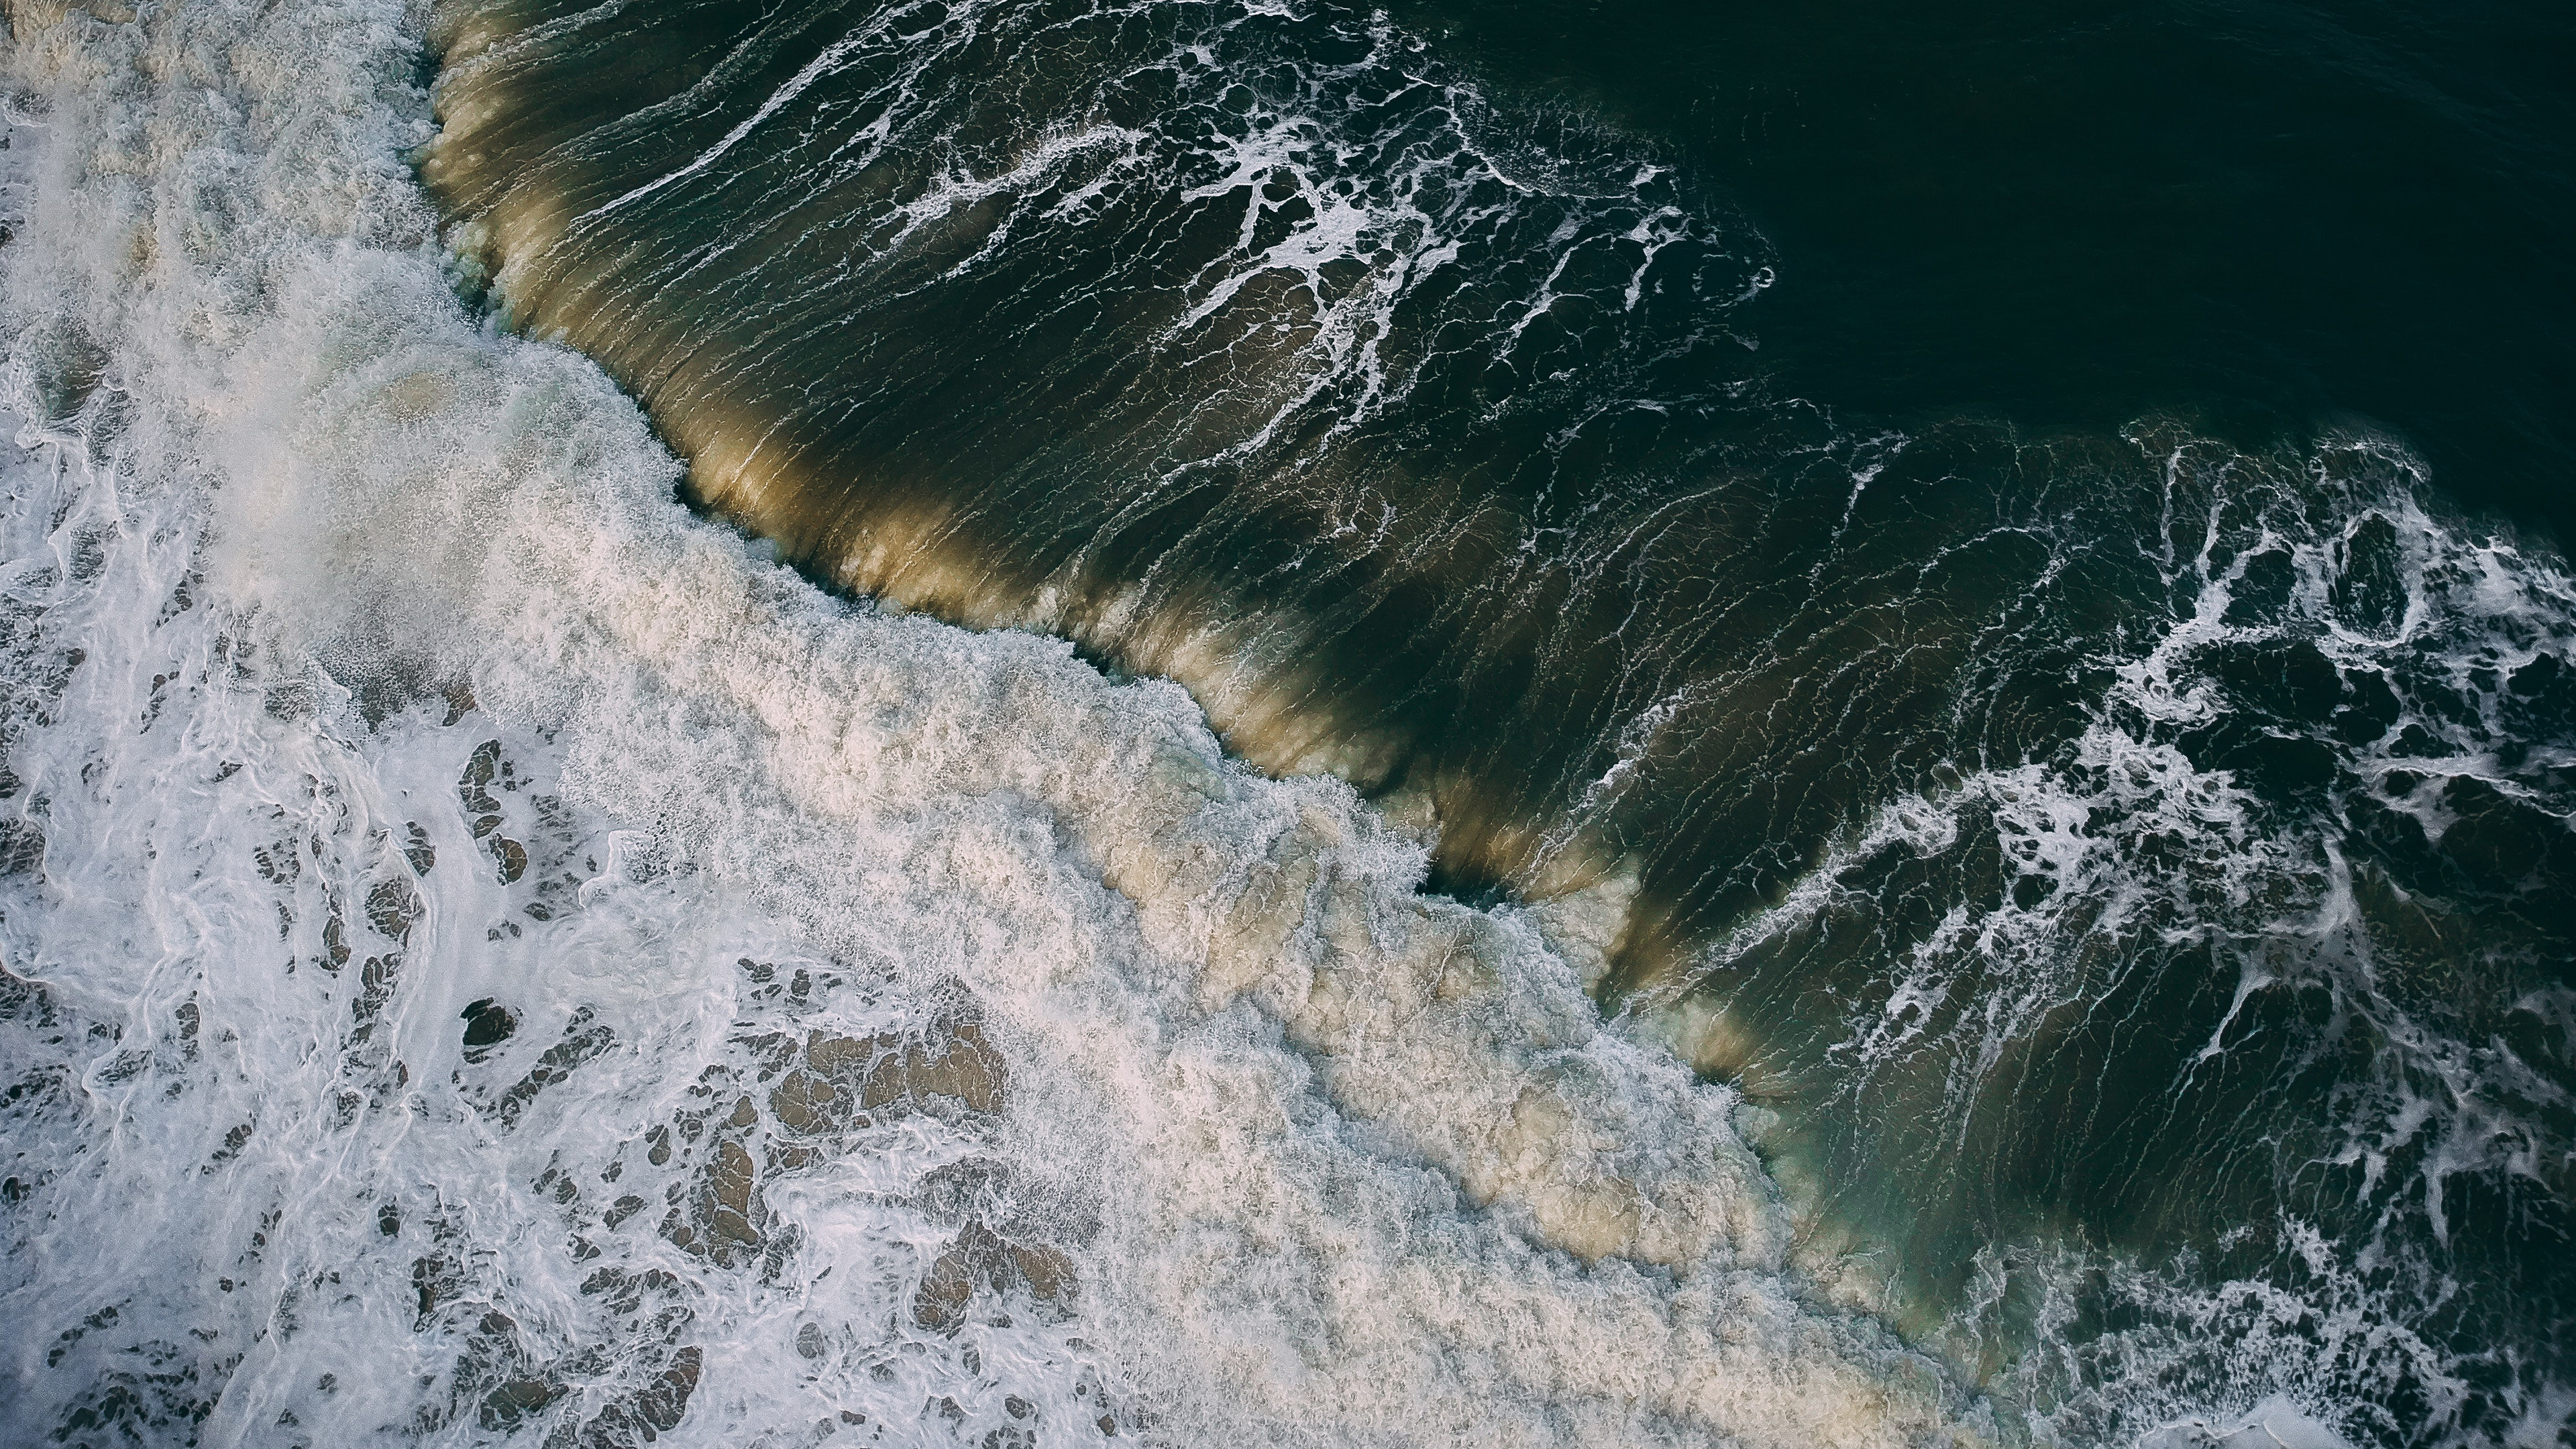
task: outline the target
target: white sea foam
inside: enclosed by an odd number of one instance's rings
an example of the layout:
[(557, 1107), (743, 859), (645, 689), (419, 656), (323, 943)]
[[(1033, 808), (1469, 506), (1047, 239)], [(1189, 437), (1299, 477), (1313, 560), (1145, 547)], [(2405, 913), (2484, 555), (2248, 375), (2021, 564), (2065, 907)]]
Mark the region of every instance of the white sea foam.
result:
[(1054, 640), (853, 611), (672, 501), (677, 466), (594, 366), (560, 349), (481, 331), (446, 293), (425, 207), (394, 157), (425, 133), (399, 7), (377, 3), (12, 10), (8, 378), (17, 421), (5, 525), (9, 764), (0, 957), (5, 979), (7, 1434), (257, 1444), (538, 1437), (549, 1443), (1060, 1442), (1114, 1434), (1163, 1442), (1900, 1444), (1982, 1438), (1985, 1412), (1917, 1354), (1799, 1296), (1776, 1196), (1728, 1125), (1734, 1097), (1597, 1023), (1579, 978), (1524, 916), (1417, 897), (1424, 856), (1331, 779), (1264, 780), (1227, 761), (1179, 688), (1108, 682)]
[[(2317, 1162), (2354, 1169), (2375, 1221), (2337, 1237), (2285, 1206), (2266, 1232), (2296, 1272), (2231, 1279), (2195, 1259), (2153, 1270), (2038, 1233), (2030, 1241), (1985, 1243), (1963, 1300), (1917, 1315), (1839, 1223), (1813, 1229), (1795, 1258), (1840, 1301), (1879, 1313), (1958, 1362), (1995, 1361), (2006, 1297), (2036, 1305), (2020, 1341), (2042, 1345), (1986, 1381), (2067, 1441), (2226, 1446), (2341, 1444), (2334, 1423), (2398, 1438), (2434, 1435), (2464, 1418), (2475, 1372), (2425, 1328), (2422, 1306), (2470, 1296), (2430, 1247), (2449, 1229), (2443, 1202), (2458, 1181), (2517, 1181), (2546, 1196), (2560, 1179), (2542, 1119), (2572, 1100), (2548, 1071), (2447, 1018), (2486, 989), (2475, 954), (2453, 943), (2430, 957), (2386, 919), (2413, 901), (2356, 839), (2350, 816), (2273, 800), (2239, 769), (2187, 749), (2193, 730), (2254, 720), (2289, 740), (2321, 735), (2325, 711), (2280, 700), (2292, 666), (2323, 674), (2330, 708), (2350, 680), (2396, 681), (2377, 726), (2341, 738), (2369, 801), (2440, 841), (2455, 824), (2443, 781), (2467, 781), (2559, 827), (2567, 820), (2538, 782), (2576, 759), (2555, 733), (2514, 713), (2576, 642), (2576, 588), (2557, 561), (2425, 509), (2421, 468), (2384, 439), (2331, 439), (2290, 484), (2201, 443), (2171, 445), (2162, 578), (2172, 620), (2106, 664), (2105, 699), (2069, 747), (2048, 759), (1951, 772), (1943, 788), (1897, 796), (1861, 821), (1777, 902), (1710, 947), (1698, 968), (1712, 975), (1784, 942), (1869, 930), (1891, 863), (1966, 856), (1971, 839), (1993, 850), (2001, 881), (1990, 901), (1958, 901), (1917, 933), (1887, 935), (1890, 965), (1844, 1001), (1827, 1113), (1863, 1117), (1912, 1105), (1928, 1119), (1966, 1123), (1979, 1093), (2069, 1022), (2123, 1008), (2124, 975), (2156, 969), (2148, 949), (2198, 948), (2235, 978), (2231, 1001), (2184, 1070), (2273, 1046), (2249, 1001), (2286, 983), (2334, 1002), (2337, 1027), (2369, 1033), (2369, 1064), (2320, 1123)], [(1739, 1068), (1754, 1052), (1718, 998), (1683, 980), (1637, 1005), (1638, 1014), (1685, 1059)], [(2478, 1431), (2492, 1442), (2545, 1445), (2564, 1431), (2567, 1395), (2541, 1368), (2519, 1396), (2520, 1422)], [(2507, 1008), (2558, 1028), (2564, 995), (2544, 985)], [(1830, 1193), (1785, 1157), (1774, 1166), (1799, 1203)], [(2106, 1332), (2077, 1329), (2107, 1301), (2135, 1322)], [(2225, 676), (2231, 657), (2301, 661)], [(2480, 1346), (2523, 1371), (2522, 1344)], [(2368, 919), (2356, 892), (2378, 892), (2381, 920)], [(1778, 1120), (1756, 1109), (1743, 1120), (1766, 1133)]]

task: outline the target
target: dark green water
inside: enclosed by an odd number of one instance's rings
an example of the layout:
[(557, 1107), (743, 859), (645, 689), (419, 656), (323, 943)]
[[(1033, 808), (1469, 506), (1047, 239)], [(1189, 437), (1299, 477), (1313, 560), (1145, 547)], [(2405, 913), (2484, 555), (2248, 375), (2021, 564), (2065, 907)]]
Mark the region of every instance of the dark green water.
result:
[(2569, 463), (2576, 441), (2576, 273), (2565, 264), (2576, 167), (2576, 15), (2544, 4), (1832, 4), (1799, 6), (1590, 4), (1404, 5), (1394, 13), (1518, 96), (1561, 99), (1668, 144), (1779, 248), (1783, 281), (1755, 318), (1775, 385), (1854, 413), (1914, 419), (1962, 411), (2009, 418), (2026, 428), (2117, 426), (2147, 409), (2175, 409), (2249, 444), (2357, 422), (2404, 438), (2456, 500), (2563, 532), (2576, 516)]
[(2569, 1412), (2576, 1183), (2576, 592), (2547, 539), (2565, 523), (2572, 298), (2550, 246), (2571, 214), (2568, 22), (2499, 10), (1800, 10), (1037, 4), (654, 4), (453, 6), (439, 25), (441, 136), (421, 156), (470, 295), (601, 360), (691, 462), (693, 495), (852, 594), (973, 624), (1065, 633), (1109, 667), (1179, 678), (1255, 764), (1341, 773), (1435, 843), (1432, 888), (1478, 899), (1588, 903), (1609, 921), (1602, 1003), (1763, 1104), (1746, 1122), (1791, 1192), (1820, 1282), (1881, 1312), (2045, 1437), (2107, 1443), (2279, 1394), (2357, 1443), (2546, 1443)]

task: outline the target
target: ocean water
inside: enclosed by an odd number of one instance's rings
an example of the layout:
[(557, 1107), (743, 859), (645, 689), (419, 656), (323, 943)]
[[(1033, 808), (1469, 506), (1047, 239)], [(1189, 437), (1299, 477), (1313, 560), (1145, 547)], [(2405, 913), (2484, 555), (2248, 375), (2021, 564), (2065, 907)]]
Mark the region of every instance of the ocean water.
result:
[(2114, 431), (2147, 411), (2181, 415), (2245, 448), (2350, 424), (2402, 438), (2454, 503), (2568, 536), (2569, 392), (2576, 388), (2575, 293), (2554, 261), (2576, 175), (2576, 23), (2553, 6), (2507, 3), (2040, 0), (1970, 6), (1837, 0), (1796, 7), (1629, 5), (1573, 0), (1482, 7), (1409, 0), (1393, 12), (1496, 90), (1528, 104), (1571, 104), (1672, 148), (1774, 245), (1783, 282), (1760, 308), (1766, 367), (1790, 392), (1910, 426), (1967, 413), (2036, 428)]
[[(1637, 19), (1385, 12), (1303, 3), (126, 5), (25, 3), (9, 9), (0, 281), (9, 421), (0, 715), (0, 1092), (6, 1438), (71, 1444), (662, 1443), (2550, 1445), (2568, 1442), (2576, 1078), (2576, 584), (2551, 540), (2548, 282), (2494, 454), (2454, 453), (2439, 390), (2410, 418), (2348, 380), (2146, 385), (2093, 372), (2051, 393), (1990, 334), (1955, 395), (1855, 363), (1839, 405), (1827, 326), (1799, 327), (1796, 205), (1726, 166), (1679, 91), (1619, 79)], [(1658, 67), (1728, 49), (1723, 20), (1680, 26)]]

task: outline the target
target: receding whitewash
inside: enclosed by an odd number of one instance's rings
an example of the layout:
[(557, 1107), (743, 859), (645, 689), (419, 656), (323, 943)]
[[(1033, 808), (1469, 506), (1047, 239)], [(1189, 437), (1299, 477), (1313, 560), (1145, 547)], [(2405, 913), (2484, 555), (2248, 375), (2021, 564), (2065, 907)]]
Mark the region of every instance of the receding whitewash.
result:
[[(1866, 1323), (1810, 1310), (1789, 1280), (1776, 1197), (1727, 1123), (1733, 1097), (1598, 1024), (1578, 974), (1526, 922), (1418, 897), (1423, 855), (1333, 780), (1264, 780), (1229, 762), (1177, 687), (1111, 684), (1055, 641), (847, 610), (672, 501), (676, 466), (595, 366), (556, 347), (482, 333), (456, 308), (393, 150), (416, 139), (401, 8), (353, 3), (266, 13), (24, 14), (7, 65), (58, 149), (4, 265), (13, 405), (26, 417), (6, 521), (12, 684), (7, 1056), (43, 1085), (8, 1128), (19, 1174), (7, 1213), (13, 1436), (40, 1438), (85, 1412), (169, 1441), (349, 1443), (387, 1428), (435, 1442), (600, 1425), (691, 1443), (1116, 1435), (1182, 1443), (1253, 1430), (1295, 1442), (1892, 1444), (1980, 1437), (1956, 1387)], [(56, 410), (53, 335), (77, 333), (102, 361)], [(167, 1382), (132, 1376), (140, 1345), (161, 1345)]]

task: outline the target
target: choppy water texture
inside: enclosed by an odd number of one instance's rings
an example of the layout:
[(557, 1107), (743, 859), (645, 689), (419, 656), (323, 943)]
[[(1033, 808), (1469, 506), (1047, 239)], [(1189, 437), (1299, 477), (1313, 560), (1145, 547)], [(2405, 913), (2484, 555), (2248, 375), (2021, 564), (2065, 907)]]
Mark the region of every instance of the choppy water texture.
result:
[(1556, 99), (1438, 19), (1301, 4), (652, 4), (9, 11), (7, 678), (0, 892), (11, 1433), (70, 1442), (982, 1443), (2561, 1444), (2569, 1433), (2576, 1063), (2576, 582), (2546, 543), (2466, 521), (2395, 435), (2310, 414), (2254, 442), (2159, 411), (2043, 430), (1940, 411), (1855, 423), (1756, 336), (1796, 257), (1746, 219), (1688, 133)]

